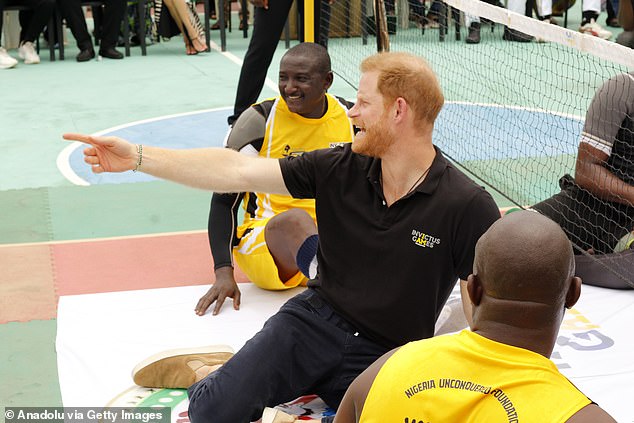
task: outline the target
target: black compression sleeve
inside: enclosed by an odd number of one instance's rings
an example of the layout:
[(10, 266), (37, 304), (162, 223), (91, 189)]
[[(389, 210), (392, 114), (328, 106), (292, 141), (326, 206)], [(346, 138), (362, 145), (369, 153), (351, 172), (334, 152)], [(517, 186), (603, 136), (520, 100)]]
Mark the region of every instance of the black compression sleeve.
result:
[(229, 266), (233, 266), (232, 255), (232, 248), (234, 244), (235, 232), (237, 225), (237, 215), (238, 209), (244, 195), (243, 193), (238, 193), (224, 194), (214, 193), (212, 197), (208, 223), (208, 236), (210, 247), (214, 262), (214, 269)]

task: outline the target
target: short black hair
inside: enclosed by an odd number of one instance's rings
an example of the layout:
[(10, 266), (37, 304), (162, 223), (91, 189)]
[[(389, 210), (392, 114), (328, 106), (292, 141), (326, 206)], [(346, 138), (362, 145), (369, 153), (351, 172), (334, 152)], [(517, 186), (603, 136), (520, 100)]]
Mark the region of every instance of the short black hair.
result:
[(303, 42), (289, 49), (284, 55), (298, 56), (307, 57), (313, 59), (317, 65), (317, 69), (321, 74), (326, 74), (332, 71), (331, 66), (331, 60), (326, 48), (319, 44), (308, 42)]

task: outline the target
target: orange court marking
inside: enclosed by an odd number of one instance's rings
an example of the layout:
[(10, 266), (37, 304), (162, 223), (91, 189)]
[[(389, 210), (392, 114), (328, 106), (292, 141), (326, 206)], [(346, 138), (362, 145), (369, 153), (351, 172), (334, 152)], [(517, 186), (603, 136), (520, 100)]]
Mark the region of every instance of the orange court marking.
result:
[[(60, 295), (73, 295), (196, 285), (211, 285), (215, 280), (212, 257), (209, 248), (206, 231), (85, 240), (0, 245), (0, 267), (3, 278), (7, 283), (0, 284), (0, 323), (54, 319), (57, 315), (57, 301)], [(237, 266), (235, 272), (237, 282), (242, 283), (250, 282)]]
[[(205, 231), (199, 233), (177, 234), (137, 237), (130, 237), (84, 242), (54, 244), (52, 248), (55, 265), (59, 295), (68, 295), (198, 285), (211, 284), (214, 280), (213, 263)], [(238, 270), (235, 277), (238, 282), (247, 282), (246, 276)]]
[(2, 248), (0, 256), (0, 272), (5, 283), (0, 284), (0, 324), (11, 322), (26, 322), (32, 320), (48, 320), (56, 317), (56, 308), (57, 298), (55, 290), (54, 270), (51, 260), (50, 246), (45, 244), (36, 244), (32, 245), (18, 245)]
[[(46, 320), (56, 318), (57, 300), (59, 295), (73, 295), (198, 285), (211, 285), (215, 279), (206, 230), (197, 231), (131, 236), (73, 241), (56, 241), (26, 244), (0, 244), (0, 268), (8, 283), (0, 285), (0, 324), (14, 321), (23, 322), (40, 319)], [(249, 282), (243, 271), (235, 267), (236, 281), (240, 283)]]

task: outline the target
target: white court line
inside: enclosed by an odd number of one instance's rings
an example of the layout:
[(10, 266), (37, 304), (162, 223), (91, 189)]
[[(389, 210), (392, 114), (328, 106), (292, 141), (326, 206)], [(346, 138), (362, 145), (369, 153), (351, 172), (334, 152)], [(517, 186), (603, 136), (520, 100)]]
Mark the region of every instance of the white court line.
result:
[(519, 110), (524, 111), (544, 113), (577, 120), (582, 121), (586, 118), (585, 117), (577, 115), (566, 113), (553, 111), (545, 109), (535, 108), (530, 108), (522, 106), (488, 103), (473, 102), (461, 101), (448, 101), (444, 103), (447, 104), (466, 105), (473, 106), (486, 107), (501, 108), (513, 110)]
[(76, 172), (71, 168), (70, 163), (70, 157), (73, 151), (83, 145), (83, 143), (77, 142), (71, 142), (59, 153), (56, 160), (56, 164), (58, 169), (63, 176), (68, 180), (75, 185), (82, 186), (89, 186), (90, 184), (85, 180), (76, 174)]
[(26, 247), (44, 245), (52, 245), (77, 244), (99, 242), (150, 238), (167, 237), (193, 235), (203, 234), (207, 234), (207, 229), (201, 229), (199, 230), (180, 231), (170, 232), (165, 232), (144, 234), (106, 237), (65, 240), (60, 240), (44, 241), (20, 243), (4, 244), (0, 244), (0, 250), (5, 248)]
[[(230, 52), (226, 51), (222, 52), (220, 47), (214, 41), (210, 40), (210, 47), (229, 59), (230, 60), (238, 65), (238, 66), (242, 67), (243, 64), (243, 60), (239, 58)], [(278, 84), (273, 81), (270, 78), (266, 77), (265, 81), (265, 85), (270, 88), (275, 92), (279, 93)]]

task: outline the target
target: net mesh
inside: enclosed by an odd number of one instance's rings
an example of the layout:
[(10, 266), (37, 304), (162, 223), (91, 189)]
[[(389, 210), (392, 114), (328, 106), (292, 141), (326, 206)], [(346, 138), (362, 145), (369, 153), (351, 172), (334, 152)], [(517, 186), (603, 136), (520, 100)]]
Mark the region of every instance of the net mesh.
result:
[[(390, 51), (406, 51), (426, 58), (439, 77), (447, 101), (436, 123), (433, 142), (452, 160), (475, 179), (488, 187), (501, 207), (527, 208), (560, 192), (559, 178), (567, 174), (575, 176), (576, 159), (587, 110), (597, 90), (606, 80), (634, 69), (634, 51), (617, 44), (513, 13), (505, 9), (475, 0), (448, 0), (446, 9), (439, 10), (441, 28), (424, 27), (423, 13), (409, 2), (402, 0), (395, 4), (368, 1), (364, 4), (341, 0), (333, 5), (330, 16), (330, 35), (328, 48), (336, 75), (356, 88), (360, 76), (359, 65), (363, 59), (377, 51), (375, 8), (386, 7)], [(576, 226), (578, 231), (586, 231), (592, 235), (590, 240), (572, 239), (578, 253), (611, 253), (623, 235), (634, 231), (633, 209), (620, 207), (626, 198), (615, 190), (609, 193), (614, 201), (599, 200), (602, 217), (587, 216), (562, 204), (557, 212), (564, 226)], [(620, 279), (634, 285), (634, 255), (626, 261), (605, 260), (597, 255), (597, 263)], [(470, 22), (475, 15), (481, 19), (481, 42), (476, 45), (466, 43), (467, 29), (465, 22)], [(634, 157), (628, 156), (634, 147), (623, 148), (622, 161), (629, 161), (629, 176), (621, 175), (621, 179), (634, 185)], [(532, 42), (504, 41), (504, 34), (508, 28), (534, 38)], [(615, 111), (603, 110), (597, 121), (607, 121)], [(625, 212), (625, 216), (603, 211), (614, 207)], [(630, 185), (629, 201), (634, 201)]]

